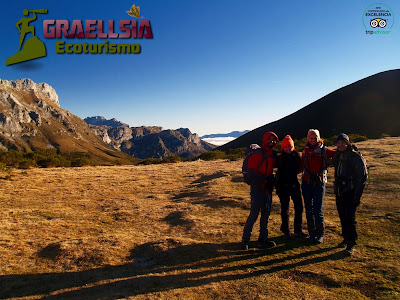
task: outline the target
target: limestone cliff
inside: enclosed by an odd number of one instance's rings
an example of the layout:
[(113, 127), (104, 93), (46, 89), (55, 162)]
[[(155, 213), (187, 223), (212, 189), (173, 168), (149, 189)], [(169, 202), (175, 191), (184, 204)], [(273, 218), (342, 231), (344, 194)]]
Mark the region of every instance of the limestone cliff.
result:
[(27, 151), (49, 149), (55, 149), (59, 152), (82, 152), (92, 154), (98, 163), (103, 163), (112, 161), (119, 157), (123, 156), (119, 151), (115, 151), (94, 134), (84, 121), (70, 112), (61, 108), (59, 102), (58, 95), (52, 87), (45, 83), (36, 84), (31, 79), (23, 79), (14, 81), (0, 80), (0, 150), (6, 151), (12, 149)]

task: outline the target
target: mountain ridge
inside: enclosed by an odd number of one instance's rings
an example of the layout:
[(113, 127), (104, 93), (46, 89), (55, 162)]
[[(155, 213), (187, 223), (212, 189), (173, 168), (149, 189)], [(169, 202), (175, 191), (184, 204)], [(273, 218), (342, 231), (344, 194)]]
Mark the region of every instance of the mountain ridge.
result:
[(114, 118), (108, 120), (103, 116), (95, 116), (91, 117), (87, 117), (83, 120), (88, 124), (93, 125), (103, 125), (113, 127), (118, 127), (122, 126), (125, 127), (129, 127), (129, 125), (118, 120)]
[(37, 150), (55, 150), (59, 153), (88, 153), (96, 164), (112, 164), (121, 159), (125, 159), (130, 158), (125, 154), (113, 149), (96, 136), (83, 120), (70, 112), (60, 107), (58, 96), (54, 89), (46, 83), (35, 84), (31, 79), (26, 78), (14, 81), (0, 80), (0, 150), (5, 151), (9, 149), (13, 149), (24, 152), (29, 152)]
[(274, 131), (281, 139), (289, 133), (294, 139), (300, 139), (306, 136), (309, 128), (319, 128), (322, 137), (329, 137), (342, 132), (359, 134), (371, 138), (377, 138), (384, 134), (395, 136), (400, 136), (400, 123), (396, 114), (400, 109), (400, 103), (397, 98), (400, 93), (400, 70), (396, 69), (378, 73), (359, 80), (336, 90), (296, 111), (278, 120), (259, 127), (236, 139), (217, 148), (224, 151), (231, 149), (243, 147), (253, 143), (261, 143), (263, 134), (267, 131)]
[[(130, 127), (126, 124), (123, 126), (111, 126), (105, 124), (125, 124), (113, 118), (110, 121), (101, 116), (84, 118), (88, 125), (102, 140), (114, 148), (132, 156), (142, 159), (151, 158), (164, 158), (175, 155), (190, 159), (195, 157), (209, 150), (212, 150), (216, 146), (201, 140), (197, 134), (193, 134), (188, 128), (181, 128), (174, 130), (156, 126), (150, 126)], [(94, 123), (98, 125), (90, 124)]]

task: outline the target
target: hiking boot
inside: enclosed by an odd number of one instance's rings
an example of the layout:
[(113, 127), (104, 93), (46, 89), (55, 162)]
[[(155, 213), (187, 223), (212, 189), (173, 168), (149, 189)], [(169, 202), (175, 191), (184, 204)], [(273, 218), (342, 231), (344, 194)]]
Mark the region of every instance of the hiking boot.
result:
[(315, 236), (311, 235), (310, 234), (309, 238), (308, 238), (311, 243), (314, 243), (316, 240)]
[(294, 235), (296, 237), (307, 238), (308, 236), (307, 234), (302, 231), (298, 231), (300, 232), (295, 232)]
[(321, 237), (317, 237), (316, 242), (316, 243), (321, 244), (323, 241), (323, 236), (319, 236)]
[(245, 242), (241, 242), (240, 245), (240, 249), (246, 251), (249, 249), (248, 245), (249, 244)]
[(340, 248), (346, 247), (347, 246), (347, 242), (348, 241), (344, 240), (340, 243), (339, 243), (337, 247)]
[(355, 244), (353, 243), (348, 243), (346, 247), (345, 252), (350, 256), (352, 256), (355, 250), (355, 246), (354, 248)]
[(267, 240), (258, 239), (258, 247), (261, 248), (270, 248), (276, 246), (276, 243), (274, 241), (266, 239)]

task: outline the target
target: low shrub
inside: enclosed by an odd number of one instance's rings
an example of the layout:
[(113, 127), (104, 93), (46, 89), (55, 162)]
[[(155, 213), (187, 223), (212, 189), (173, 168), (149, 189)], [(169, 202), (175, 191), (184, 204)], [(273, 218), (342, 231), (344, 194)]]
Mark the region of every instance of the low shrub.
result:
[(198, 158), (204, 160), (208, 161), (209, 160), (225, 159), (226, 158), (226, 154), (224, 151), (218, 150), (212, 150), (201, 154)]
[(351, 134), (347, 135), (349, 136), (351, 142), (354, 143), (368, 140), (369, 139), (365, 136), (357, 134)]
[(305, 137), (299, 140), (294, 139), (296, 140), (294, 140), (295, 148), (297, 151), (302, 152), (304, 148), (307, 141), (307, 138)]
[(139, 162), (139, 165), (144, 165), (157, 164), (161, 164), (163, 160), (160, 158), (148, 158), (146, 159), (145, 159)]
[(118, 159), (115, 163), (115, 165), (134, 165), (138, 164), (139, 160), (139, 159), (132, 157), (132, 159), (126, 158), (122, 158)]
[(32, 159), (24, 159), (20, 161), (19, 161), (17, 165), (14, 167), (16, 167), (20, 169), (29, 169), (37, 166), (36, 161)]
[(94, 165), (94, 163), (92, 159), (89, 156), (85, 155), (81, 155), (83, 156), (78, 156), (73, 158), (71, 161), (71, 166), (74, 167), (78, 167)]
[(230, 160), (237, 160), (244, 159), (245, 155), (245, 147), (241, 148), (231, 149), (226, 152), (226, 158), (228, 158)]
[(183, 161), (184, 159), (176, 155), (171, 156), (167, 157), (162, 160), (162, 163), (175, 163)]

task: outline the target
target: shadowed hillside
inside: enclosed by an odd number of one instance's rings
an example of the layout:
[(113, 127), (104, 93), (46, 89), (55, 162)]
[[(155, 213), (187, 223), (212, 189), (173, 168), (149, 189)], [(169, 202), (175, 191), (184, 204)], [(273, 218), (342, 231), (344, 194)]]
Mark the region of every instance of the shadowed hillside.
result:
[(263, 134), (267, 131), (273, 131), (282, 139), (286, 134), (290, 134), (293, 138), (300, 139), (306, 136), (309, 128), (316, 128), (320, 130), (322, 137), (329, 137), (337, 134), (341, 132), (361, 134), (370, 138), (377, 138), (384, 134), (388, 134), (392, 136), (400, 136), (400, 120), (398, 116), (400, 109), (400, 70), (391, 70), (374, 75), (361, 80), (337, 90), (312, 103), (301, 109), (277, 121), (267, 124), (252, 131), (236, 139), (229, 143), (219, 147), (220, 150), (226, 150), (234, 148), (244, 147), (252, 143), (261, 143)]

